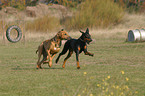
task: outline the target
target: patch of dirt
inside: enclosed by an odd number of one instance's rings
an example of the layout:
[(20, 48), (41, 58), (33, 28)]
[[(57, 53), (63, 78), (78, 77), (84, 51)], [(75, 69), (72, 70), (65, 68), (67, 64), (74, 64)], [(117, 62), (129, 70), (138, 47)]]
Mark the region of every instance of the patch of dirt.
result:
[[(11, 7), (7, 7), (1, 10), (0, 13), (0, 19), (5, 18), (10, 18), (10, 16), (12, 17), (19, 17), (23, 19), (26, 17), (26, 18), (29, 17), (41, 17), (46, 15), (50, 16), (54, 16), (59, 18), (63, 18), (71, 15), (70, 14), (70, 13), (68, 9), (64, 6), (56, 4), (49, 5), (43, 4), (39, 4), (36, 6), (27, 6), (25, 10), (24, 11), (20, 11), (16, 9)], [(14, 18), (16, 19), (18, 18)]]
[[(68, 13), (69, 10), (64, 6), (56, 4), (50, 5), (49, 6), (44, 4), (39, 4), (39, 5), (31, 7), (27, 7), (26, 10), (26, 15), (32, 17), (40, 17), (45, 15), (59, 17), (57, 18), (62, 18), (68, 16), (69, 16), (69, 11)], [(30, 12), (33, 14), (32, 16), (30, 13)]]

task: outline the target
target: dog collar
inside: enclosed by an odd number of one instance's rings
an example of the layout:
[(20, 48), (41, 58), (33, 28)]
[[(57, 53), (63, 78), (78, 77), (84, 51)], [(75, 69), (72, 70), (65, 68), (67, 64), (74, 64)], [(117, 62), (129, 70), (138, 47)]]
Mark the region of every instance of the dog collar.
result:
[(83, 42), (85, 41), (80, 38), (79, 39), (79, 40)]

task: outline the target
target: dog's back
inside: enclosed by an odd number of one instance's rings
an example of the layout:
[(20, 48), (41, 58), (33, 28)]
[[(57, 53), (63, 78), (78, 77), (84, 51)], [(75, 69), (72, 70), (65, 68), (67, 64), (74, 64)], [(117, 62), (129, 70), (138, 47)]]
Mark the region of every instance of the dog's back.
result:
[(76, 51), (78, 47), (79, 47), (83, 48), (86, 44), (86, 43), (81, 41), (78, 39), (70, 39), (72, 40), (68, 40), (64, 46), (64, 49), (66, 47), (72, 49), (74, 50), (72, 51)]

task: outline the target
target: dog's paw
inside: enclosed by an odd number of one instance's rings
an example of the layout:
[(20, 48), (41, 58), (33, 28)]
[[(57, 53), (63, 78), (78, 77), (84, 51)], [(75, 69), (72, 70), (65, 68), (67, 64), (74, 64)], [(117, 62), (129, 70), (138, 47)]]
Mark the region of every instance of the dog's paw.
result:
[(36, 69), (44, 69), (42, 67), (37, 65)]
[(93, 57), (94, 55), (95, 54), (91, 54), (89, 55)]
[(57, 65), (58, 61), (57, 58), (55, 62)]
[(77, 69), (80, 69), (80, 67), (77, 67)]

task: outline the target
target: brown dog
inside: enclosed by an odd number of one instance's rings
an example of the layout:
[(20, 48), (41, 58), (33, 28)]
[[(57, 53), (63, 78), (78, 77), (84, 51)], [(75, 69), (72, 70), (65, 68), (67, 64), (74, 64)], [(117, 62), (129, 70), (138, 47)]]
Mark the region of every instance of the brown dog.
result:
[[(52, 65), (52, 60), (56, 54), (57, 53), (59, 52), (61, 44), (61, 40), (68, 40), (72, 38), (68, 35), (68, 33), (62, 29), (61, 31), (60, 31), (51, 39), (43, 41), (38, 47), (38, 50), (37, 49), (36, 54), (38, 52), (38, 55), (37, 68), (40, 69), (42, 68), (41, 65), (43, 63), (49, 63), (49, 67), (53, 66)], [(43, 54), (43, 58), (40, 63), (41, 54), (42, 56)], [(45, 61), (47, 60), (49, 59), (49, 61), (47, 62)]]

